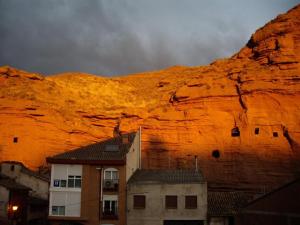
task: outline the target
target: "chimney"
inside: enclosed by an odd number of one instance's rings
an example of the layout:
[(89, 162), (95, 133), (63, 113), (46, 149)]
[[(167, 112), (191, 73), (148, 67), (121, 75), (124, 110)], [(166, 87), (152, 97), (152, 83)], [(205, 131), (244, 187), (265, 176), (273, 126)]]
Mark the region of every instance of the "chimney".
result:
[(120, 126), (120, 123), (119, 120), (117, 124), (114, 128), (113, 133), (113, 137), (117, 138), (121, 136), (120, 129), (119, 130)]
[(122, 136), (122, 144), (129, 144), (129, 135), (127, 134), (123, 135)]

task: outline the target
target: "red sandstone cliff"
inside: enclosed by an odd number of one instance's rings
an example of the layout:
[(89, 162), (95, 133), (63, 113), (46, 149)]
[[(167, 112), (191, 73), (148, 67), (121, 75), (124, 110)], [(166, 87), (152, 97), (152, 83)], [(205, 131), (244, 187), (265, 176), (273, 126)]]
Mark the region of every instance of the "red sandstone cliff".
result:
[[(300, 5), (285, 14), (279, 16), (257, 31), (241, 51), (229, 59), (219, 60), (207, 66), (191, 67), (178, 66), (159, 71), (145, 73), (110, 79), (86, 74), (75, 73), (61, 74), (47, 77), (22, 71), (9, 67), (0, 67), (0, 160), (18, 160), (33, 168), (45, 163), (45, 157), (98, 141), (112, 136), (114, 128), (119, 120), (121, 131), (136, 131), (140, 125), (143, 131), (143, 167), (192, 167), (194, 155), (198, 155), (199, 165), (209, 182), (224, 185), (234, 185), (260, 187), (273, 185), (291, 179), (300, 173), (300, 20)], [(231, 131), (235, 126), (239, 128), (240, 137), (231, 137)], [(219, 150), (220, 158), (212, 157), (212, 150)], [(255, 128), (259, 128), (259, 134), (255, 134)]]

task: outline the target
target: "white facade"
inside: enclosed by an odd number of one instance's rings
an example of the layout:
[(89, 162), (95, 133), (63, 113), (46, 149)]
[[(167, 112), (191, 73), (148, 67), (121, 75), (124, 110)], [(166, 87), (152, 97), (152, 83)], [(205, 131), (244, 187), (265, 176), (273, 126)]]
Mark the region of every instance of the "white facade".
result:
[(58, 164), (52, 164), (51, 173), (50, 193), (49, 206), (49, 216), (61, 216), (80, 217), (81, 203), (81, 193), (82, 165)]
[(132, 144), (127, 154), (126, 155), (126, 182), (127, 182), (134, 172), (139, 168), (141, 168), (141, 128), (136, 134)]

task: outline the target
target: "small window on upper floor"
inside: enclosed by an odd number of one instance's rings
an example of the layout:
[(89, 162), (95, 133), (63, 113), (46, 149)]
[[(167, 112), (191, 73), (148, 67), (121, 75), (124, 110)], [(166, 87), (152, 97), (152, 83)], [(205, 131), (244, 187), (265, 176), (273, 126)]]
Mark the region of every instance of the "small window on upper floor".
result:
[(133, 198), (133, 208), (138, 209), (145, 209), (146, 199), (145, 195), (134, 195)]
[(177, 197), (176, 195), (172, 195), (171, 197), (171, 195), (167, 195), (166, 197), (165, 195), (165, 208), (168, 209), (177, 209)]
[(104, 170), (104, 179), (107, 180), (118, 180), (119, 178), (118, 170), (114, 168), (108, 168)]
[(14, 137), (13, 140), (14, 143), (17, 143), (18, 141), (18, 137)]
[(278, 132), (273, 132), (273, 137), (278, 137)]
[(108, 144), (107, 146), (106, 144), (104, 151), (107, 152), (118, 152), (119, 150), (119, 146), (117, 145), (112, 145)]
[(81, 188), (81, 176), (79, 176), (69, 175), (68, 178), (68, 187), (75, 188)]
[(259, 128), (255, 128), (255, 135), (258, 135), (259, 133)]
[(197, 196), (185, 196), (185, 208), (188, 209), (196, 209), (197, 207)]

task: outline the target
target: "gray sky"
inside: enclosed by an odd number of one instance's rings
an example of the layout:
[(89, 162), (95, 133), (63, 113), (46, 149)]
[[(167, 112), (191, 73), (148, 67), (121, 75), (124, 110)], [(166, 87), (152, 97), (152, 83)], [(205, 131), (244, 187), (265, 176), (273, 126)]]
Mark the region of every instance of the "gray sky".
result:
[(246, 44), (253, 32), (279, 14), (285, 12), (300, 2), (299, 0), (160, 0), (5, 0), (0, 0), (0, 66), (9, 65), (29, 71), (50, 74), (72, 71), (77, 71), (105, 75), (125, 74), (160, 69), (174, 65), (197, 65), (206, 64), (217, 58), (229, 57)]

